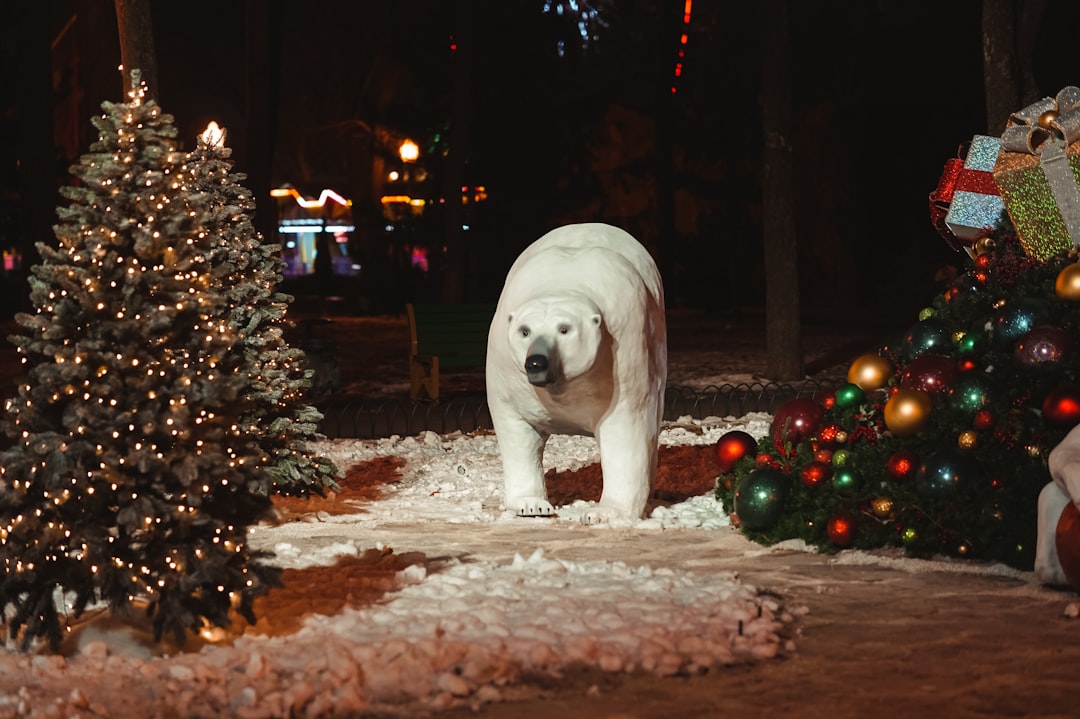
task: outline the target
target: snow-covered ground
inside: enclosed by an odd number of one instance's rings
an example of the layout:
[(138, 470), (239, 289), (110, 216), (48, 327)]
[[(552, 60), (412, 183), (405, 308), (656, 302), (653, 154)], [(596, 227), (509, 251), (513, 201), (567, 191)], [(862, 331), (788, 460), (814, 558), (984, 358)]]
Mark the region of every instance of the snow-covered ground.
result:
[[(394, 575), (389, 590), (379, 600), (341, 609), (329, 617), (310, 612), (297, 631), (260, 633), (258, 625), (241, 636), (169, 653), (128, 628), (101, 617), (77, 625), (65, 656), (0, 651), (0, 717), (158, 716), (183, 717), (347, 717), (370, 711), (416, 716), (455, 706), (497, 702), (509, 696), (523, 675), (544, 673), (554, 676), (579, 665), (610, 672), (647, 672), (662, 676), (720, 670), (731, 664), (769, 661), (798, 652), (797, 618), (806, 610), (738, 579), (737, 558), (769, 552), (810, 551), (797, 544), (766, 548), (751, 543), (734, 529), (712, 494), (656, 509), (648, 519), (588, 526), (580, 520), (593, 504), (580, 501), (544, 519), (519, 519), (500, 509), (501, 467), (494, 435), (425, 434), (365, 441), (328, 439), (319, 449), (344, 468), (377, 457), (393, 456), (404, 460), (400, 481), (383, 487), (380, 498), (356, 502), (355, 513), (313, 513), (297, 521), (254, 528), (251, 543), (276, 553), (276, 563), (287, 569), (332, 565), (343, 557), (420, 552), (439, 561), (410, 563)], [(741, 428), (758, 437), (768, 431), (769, 415), (758, 413), (740, 417), (670, 422), (661, 435), (662, 444), (713, 444), (722, 433)], [(570, 470), (599, 460), (592, 438), (557, 436), (550, 441), (545, 465)], [(863, 555), (848, 561), (902, 562), (907, 560)]]

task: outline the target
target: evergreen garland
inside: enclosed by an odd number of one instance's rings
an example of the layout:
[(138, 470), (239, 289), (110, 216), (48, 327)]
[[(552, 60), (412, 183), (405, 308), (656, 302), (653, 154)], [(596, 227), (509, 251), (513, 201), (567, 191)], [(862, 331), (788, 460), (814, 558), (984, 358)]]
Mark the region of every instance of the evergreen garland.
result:
[[(1026, 570), (1032, 568), (1036, 541), (1038, 495), (1049, 480), (1047, 455), (1080, 419), (1080, 363), (1074, 361), (1080, 345), (1077, 285), (1062, 281), (1080, 272), (1075, 248), (1039, 262), (1026, 255), (1011, 229), (980, 241), (959, 276), (925, 308), (904, 336), (885, 341), (877, 353), (853, 361), (847, 382), (818, 400), (798, 400), (778, 408), (770, 432), (718, 479), (717, 496), (738, 523), (743, 512), (743, 532), (765, 545), (797, 538), (824, 550), (903, 546), (910, 556), (942, 555), (997, 560)], [(862, 387), (857, 380), (859, 362), (884, 359), (887, 372), (879, 386)], [(889, 415), (905, 398), (915, 398), (913, 416)], [(810, 425), (804, 433), (793, 431), (792, 419), (807, 419)]]

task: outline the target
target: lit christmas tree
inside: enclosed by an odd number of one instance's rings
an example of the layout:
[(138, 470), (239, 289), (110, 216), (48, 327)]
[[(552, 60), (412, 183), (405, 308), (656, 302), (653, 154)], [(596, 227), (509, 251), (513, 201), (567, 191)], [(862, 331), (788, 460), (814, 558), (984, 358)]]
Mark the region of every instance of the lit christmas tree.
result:
[(757, 441), (738, 431), (720, 437), (716, 451), (722, 470), (716, 494), (749, 537), (767, 544), (796, 537), (825, 550), (902, 546), (913, 556), (943, 555), (996, 560), (1030, 571), (1036, 546), (1038, 496), (1049, 480), (1046, 456), (1080, 420), (1080, 314), (1080, 265), (1075, 247), (1038, 260), (1026, 253), (1010, 227), (975, 243), (965, 270), (921, 312), (904, 336), (852, 361), (845, 383), (823, 398), (793, 400), (777, 408), (769, 434)]
[(239, 333), (238, 351), (231, 361), (250, 377), (244, 396), (249, 412), (242, 419), (246, 431), (257, 440), (263, 453), (260, 462), (271, 478), (271, 488), (275, 493), (305, 497), (312, 492), (324, 497), (326, 488), (339, 489), (334, 477), (340, 474), (332, 461), (314, 454), (309, 444), (324, 437), (317, 432), (322, 413), (304, 401), (306, 391), (311, 385), (312, 370), (307, 369), (303, 351), (289, 346), (282, 334), (291, 297), (277, 291), (284, 267), (277, 244), (266, 243), (250, 221), (256, 205), (252, 194), (242, 186), (245, 175), (232, 172), (231, 151), (225, 144), (226, 131), (213, 122), (201, 136), (187, 163), (194, 191), (207, 194), (209, 217), (205, 228), (216, 239), (211, 261), (213, 276), (227, 299), (221, 318)]
[(61, 190), (68, 203), (58, 208), (57, 245), (37, 244), (43, 261), (32, 269), (31, 297), (36, 313), (16, 316), (26, 335), (12, 337), (29, 369), (16, 397), (7, 401), (2, 427), (15, 444), (0, 456), (0, 601), (12, 637), (28, 648), (41, 638), (57, 648), (63, 633), (61, 616), (79, 617), (88, 606), (100, 602), (119, 615), (143, 603), (157, 639), (168, 633), (182, 642), (188, 631), (230, 624), (233, 609), (253, 623), (252, 601), (280, 583), (279, 570), (261, 562), (265, 554), (247, 547), (248, 527), (273, 515), (267, 475), (260, 466), (262, 451), (246, 432), (248, 376), (235, 359), (241, 338), (224, 318), (229, 302), (210, 264), (218, 238), (207, 229), (212, 219), (208, 196), (189, 187), (184, 154), (176, 151), (173, 117), (162, 113), (134, 72), (128, 103), (102, 103), (103, 113), (92, 119), (100, 137), (72, 169), (78, 182)]

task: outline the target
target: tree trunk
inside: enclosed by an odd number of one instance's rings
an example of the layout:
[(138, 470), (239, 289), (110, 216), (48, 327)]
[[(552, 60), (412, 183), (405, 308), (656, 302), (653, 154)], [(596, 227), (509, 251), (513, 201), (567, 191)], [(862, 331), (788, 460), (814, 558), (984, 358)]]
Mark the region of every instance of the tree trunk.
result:
[(131, 71), (136, 69), (140, 71), (142, 80), (146, 83), (148, 97), (155, 100), (158, 96), (157, 69), (150, 6), (150, 0), (115, 0), (115, 4), (121, 52), (121, 63), (123, 67), (123, 81), (125, 97), (131, 89)]
[(766, 297), (765, 313), (767, 361), (766, 374), (779, 382), (797, 380), (804, 377), (801, 336), (798, 256), (793, 211), (791, 90), (789, 36), (789, 0), (766, 0), (761, 4), (762, 64), (761, 104), (763, 133), (763, 220)]
[(442, 301), (448, 304), (465, 300), (466, 272), (468, 265), (465, 255), (467, 248), (463, 238), (462, 186), (466, 180), (465, 171), (470, 150), (473, 96), (472, 87), (473, 38), (475, 22), (473, 0), (457, 0), (456, 5), (455, 28), (455, 40), (457, 47), (454, 59), (454, 101), (452, 126), (442, 185), (444, 199), (444, 238), (446, 258), (441, 295)]
[[(1020, 83), (1020, 103), (1025, 106), (1035, 102), (1047, 93), (1040, 89), (1034, 75), (1034, 56), (1047, 5), (1046, 0), (1024, 0), (1022, 6), (1017, 8), (1016, 23), (1016, 46)], [(1056, 92), (1059, 88), (1049, 88), (1049, 92)]]
[[(649, 248), (653, 253), (662, 278), (673, 278), (675, 273), (673, 250), (681, 239), (677, 237), (675, 218), (674, 180), (674, 123), (676, 108), (676, 98), (670, 85), (675, 79), (669, 74), (662, 74), (655, 90), (659, 93), (656, 117), (654, 169), (656, 180), (656, 231), (654, 245)], [(670, 73), (677, 55), (672, 43), (678, 43), (680, 15), (676, 15), (682, 8), (661, 5), (659, 23), (663, 40), (658, 46), (658, 63)]]
[(246, 36), (247, 42), (247, 93), (246, 102), (247, 144), (242, 166), (247, 168), (248, 185), (257, 201), (253, 224), (268, 242), (276, 236), (276, 208), (270, 198), (272, 166), (278, 119), (277, 103), (280, 78), (280, 54), (281, 6), (278, 0), (248, 0)]
[(982, 0), (982, 15), (983, 65), (987, 126), (986, 133), (992, 136), (999, 136), (1004, 129), (1010, 114), (1021, 107), (1021, 96), (1020, 79), (1017, 58), (1013, 0)]

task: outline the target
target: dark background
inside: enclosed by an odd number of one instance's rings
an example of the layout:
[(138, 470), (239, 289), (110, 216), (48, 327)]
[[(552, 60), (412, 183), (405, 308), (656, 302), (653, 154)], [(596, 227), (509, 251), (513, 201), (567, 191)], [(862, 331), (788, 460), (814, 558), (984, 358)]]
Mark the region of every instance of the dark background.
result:
[[(484, 185), (488, 198), (469, 219), (467, 299), (493, 301), (512, 258), (541, 233), (569, 221), (603, 221), (622, 226), (647, 244), (662, 267), (669, 304), (719, 312), (757, 311), (765, 302), (761, 230), (760, 28), (755, 3), (695, 0), (689, 25), (682, 25), (683, 0), (580, 1), (601, 17), (584, 43), (572, 18), (545, 11), (546, 0), (473, 0), (466, 183)], [(237, 172), (267, 166), (270, 187), (290, 183), (311, 197), (330, 186), (355, 200), (356, 246), (366, 268), (355, 282), (355, 313), (397, 312), (413, 296), (438, 294), (439, 266), (419, 281), (393, 274), (393, 245), (382, 230), (374, 168), (386, 160), (390, 138), (404, 133), (418, 141), (437, 179), (440, 154), (455, 136), (455, 100), (463, 100), (453, 74), (462, 3), (412, 0), (253, 0), (170, 2), (151, 2), (158, 67), (158, 101), (173, 116), (186, 149), (211, 118), (227, 128)], [(802, 304), (844, 318), (912, 319), (964, 257), (947, 246), (930, 225), (927, 199), (948, 159), (975, 133), (1001, 133), (986, 123), (979, 0), (924, 2), (822, 0), (791, 3), (793, 151)], [(52, 0), (39, 7), (5, 2), (0, 11), (0, 83), (20, 91), (0, 93), (0, 249), (19, 248), (32, 259), (34, 242), (52, 238), (28, 219), (27, 162), (42, 162), (28, 153), (26, 97), (44, 97), (53, 104), (53, 184), (68, 183), (67, 168), (95, 139), (89, 120), (104, 100), (123, 101), (115, 14), (108, 0)], [(1049, 0), (1034, 64), (1037, 83), (1046, 96), (1080, 80), (1075, 40), (1080, 21), (1080, 2)], [(12, 310), (25, 299), (21, 273), (6, 273), (4, 303)], [(431, 247), (441, 246), (441, 224), (434, 220), (414, 229)], [(252, 80), (269, 84), (270, 111), (251, 103)], [(662, 221), (662, 197), (673, 198), (674, 227)], [(259, 229), (273, 237), (273, 217), (262, 211)], [(252, 63), (253, 48), (263, 48), (265, 62)], [(678, 56), (682, 31), (687, 31), (685, 57)], [(26, 91), (49, 82), (44, 95)]]

